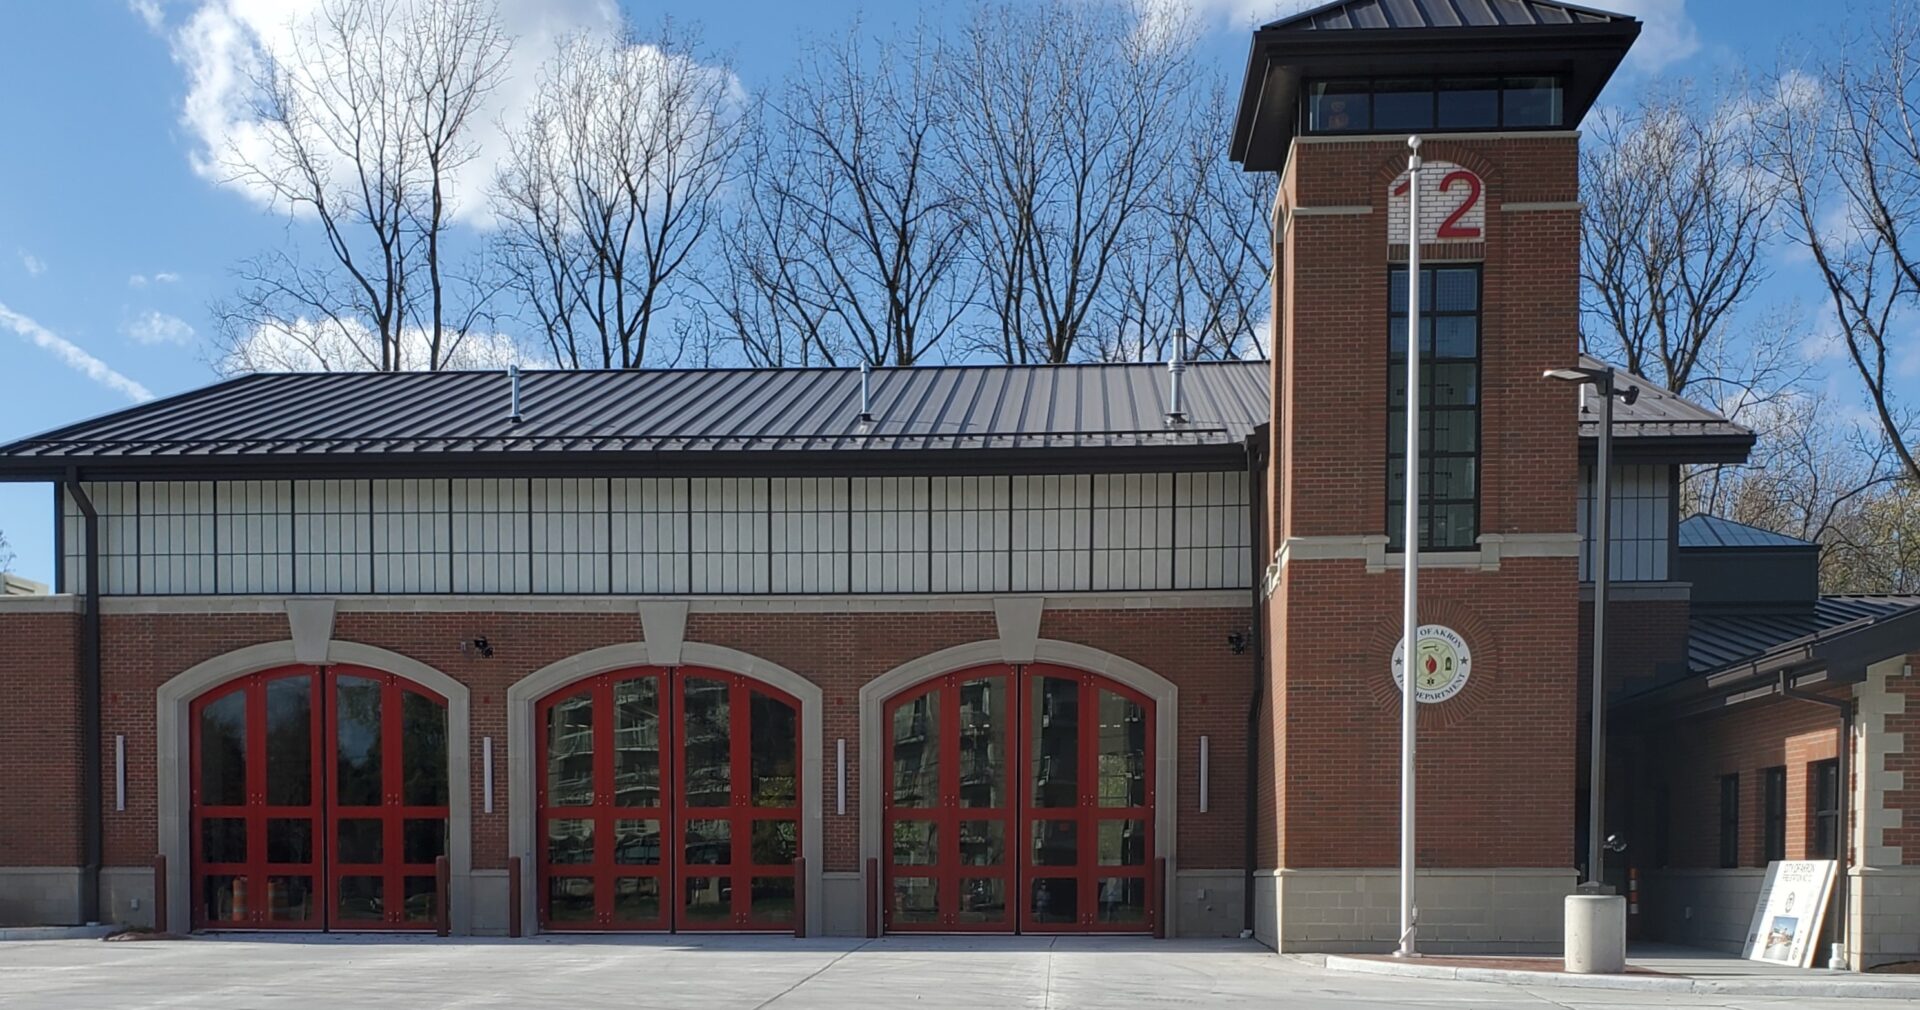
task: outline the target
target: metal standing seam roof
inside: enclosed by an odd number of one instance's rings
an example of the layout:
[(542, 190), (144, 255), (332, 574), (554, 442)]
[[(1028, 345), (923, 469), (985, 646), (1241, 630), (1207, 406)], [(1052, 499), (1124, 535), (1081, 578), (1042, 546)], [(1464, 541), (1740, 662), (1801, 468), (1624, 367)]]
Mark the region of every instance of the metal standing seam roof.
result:
[(1769, 612), (1740, 612), (1696, 611), (1690, 622), (1688, 653), (1689, 672), (1698, 675), (1745, 663), (1781, 649), (1819, 639), (1823, 639), (1920, 608), (1920, 595), (1850, 595), (1820, 597), (1812, 609)]
[(1628, 20), (1620, 15), (1576, 5), (1545, 0), (1339, 0), (1262, 26), (1267, 29), (1310, 30), (1476, 27), (1609, 23)]
[(1776, 548), (1817, 549), (1817, 544), (1721, 517), (1707, 514), (1695, 514), (1681, 521), (1677, 529), (1678, 547), (1685, 549), (1724, 548)]
[(1122, 449), (1239, 445), (1269, 416), (1266, 362), (1190, 362), (1184, 381), (1185, 423), (1168, 423), (1168, 369), (1155, 363), (1041, 366), (927, 366), (875, 369), (871, 379), (871, 423), (860, 420), (860, 371), (842, 368), (575, 371), (535, 370), (521, 373), (521, 422), (509, 420), (509, 380), (504, 372), (280, 373), (245, 376), (0, 446), (0, 474), (69, 459), (87, 462), (205, 458), (446, 453), (652, 452), (697, 450), (769, 453), (818, 451)]
[[(1640, 392), (1635, 402), (1630, 405), (1615, 399), (1613, 430), (1615, 438), (1681, 437), (1716, 438), (1751, 441), (1755, 436), (1753, 430), (1733, 422), (1707, 407), (1684, 398), (1644, 378), (1620, 368), (1611, 366), (1589, 355), (1581, 354), (1580, 365), (1587, 368), (1612, 368), (1616, 388), (1638, 385)], [(1597, 386), (1583, 383), (1579, 388), (1580, 433), (1583, 438), (1597, 439), (1600, 425)]]

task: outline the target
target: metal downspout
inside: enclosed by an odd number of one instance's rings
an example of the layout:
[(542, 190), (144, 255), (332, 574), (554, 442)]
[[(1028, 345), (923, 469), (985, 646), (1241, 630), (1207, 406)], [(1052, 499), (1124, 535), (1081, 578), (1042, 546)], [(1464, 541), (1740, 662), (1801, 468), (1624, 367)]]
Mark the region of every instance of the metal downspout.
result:
[(1840, 938), (1844, 966), (1851, 964), (1851, 925), (1848, 919), (1850, 903), (1852, 856), (1851, 808), (1852, 804), (1851, 770), (1856, 704), (1852, 699), (1837, 699), (1803, 691), (1793, 685), (1791, 672), (1782, 670), (1780, 674), (1779, 687), (1783, 697), (1827, 706), (1838, 710), (1841, 718), (1841, 734), (1837, 749), (1837, 780), (1838, 799), (1836, 843), (1838, 861), (1836, 915), (1840, 925), (1835, 934)]
[(64, 485), (83, 515), (85, 602), (80, 631), (79, 722), (80, 803), (82, 812), (82, 872), (80, 884), (80, 920), (89, 924), (101, 921), (100, 884), (103, 845), (102, 808), (103, 797), (102, 768), (101, 639), (99, 549), (99, 518), (96, 508), (76, 477), (71, 475)]
[(1255, 866), (1257, 858), (1257, 787), (1260, 780), (1259, 716), (1264, 694), (1266, 645), (1263, 585), (1265, 568), (1263, 552), (1266, 505), (1262, 475), (1261, 445), (1257, 435), (1248, 437), (1247, 448), (1249, 491), (1250, 550), (1253, 556), (1251, 568), (1252, 636), (1252, 687), (1247, 714), (1245, 749), (1246, 765), (1244, 824), (1243, 932), (1248, 936), (1254, 935), (1256, 913)]

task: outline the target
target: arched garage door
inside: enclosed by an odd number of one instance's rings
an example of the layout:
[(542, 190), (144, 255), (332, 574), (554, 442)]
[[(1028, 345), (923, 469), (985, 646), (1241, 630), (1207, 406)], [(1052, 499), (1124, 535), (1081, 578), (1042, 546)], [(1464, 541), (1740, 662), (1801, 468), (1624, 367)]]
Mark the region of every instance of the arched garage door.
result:
[(695, 667), (640, 667), (609, 672), (575, 682), (538, 701), (536, 719), (541, 767), (538, 782), (539, 915), (542, 928), (554, 930), (791, 930), (795, 911), (794, 860), (800, 856), (800, 706), (794, 698), (747, 677)]
[(1154, 857), (1153, 704), (1147, 697), (1106, 678), (1061, 666), (987, 666), (940, 676), (898, 694), (886, 703), (885, 838), (889, 851), (884, 922), (889, 931), (1151, 932), (1157, 912), (1149, 898), (1149, 869)]
[(286, 667), (238, 678), (193, 700), (191, 785), (193, 925), (205, 929), (306, 929), (397, 930), (434, 928), (437, 893), (434, 860), (447, 853), (449, 807), (447, 706), (444, 698), (398, 676), (356, 666)]

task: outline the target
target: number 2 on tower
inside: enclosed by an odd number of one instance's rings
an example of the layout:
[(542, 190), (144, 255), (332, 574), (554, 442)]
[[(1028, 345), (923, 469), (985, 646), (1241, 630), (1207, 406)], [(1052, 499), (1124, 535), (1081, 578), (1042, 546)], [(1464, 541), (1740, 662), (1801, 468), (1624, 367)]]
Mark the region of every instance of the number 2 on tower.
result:
[[(1441, 223), (1434, 237), (1439, 240), (1479, 239), (1483, 233), (1480, 227), (1461, 223), (1464, 217), (1479, 204), (1483, 193), (1481, 180), (1477, 175), (1464, 169), (1457, 169), (1443, 176), (1437, 190), (1444, 194), (1454, 189), (1456, 183), (1464, 183), (1467, 189), (1466, 196)], [(1408, 193), (1408, 182), (1404, 180), (1393, 190), (1393, 195), (1402, 196)]]

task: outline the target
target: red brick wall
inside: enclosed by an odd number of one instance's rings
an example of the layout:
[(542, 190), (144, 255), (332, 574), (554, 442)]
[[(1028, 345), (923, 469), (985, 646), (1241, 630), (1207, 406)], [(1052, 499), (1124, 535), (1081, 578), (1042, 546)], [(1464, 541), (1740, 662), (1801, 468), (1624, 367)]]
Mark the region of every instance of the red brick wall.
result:
[(1774, 701), (1752, 704), (1715, 717), (1664, 726), (1645, 735), (1649, 766), (1665, 775), (1670, 792), (1669, 865), (1679, 868), (1719, 867), (1720, 807), (1720, 776), (1739, 774), (1739, 865), (1764, 867), (1764, 769), (1784, 765), (1787, 770), (1787, 859), (1808, 859), (1812, 827), (1809, 764), (1836, 757), (1838, 712), (1828, 707), (1800, 701)]
[[(1386, 139), (1296, 144), (1279, 197), (1288, 208), (1371, 208), (1369, 213), (1295, 214), (1281, 242), (1275, 366), (1276, 537), (1355, 537), (1386, 534), (1388, 187), (1408, 162), (1404, 142)], [(1423, 575), (1423, 620), (1447, 624), (1464, 634), (1474, 651), (1473, 679), (1462, 695), (1422, 712), (1419, 859), (1433, 866), (1567, 866), (1571, 845), (1577, 681), (1577, 570), (1574, 558), (1509, 558), (1495, 571), (1429, 568)], [(1575, 529), (1577, 435), (1573, 389), (1541, 379), (1542, 371), (1576, 359), (1578, 322), (1577, 140), (1569, 135), (1430, 141), (1422, 155), (1470, 167), (1484, 179), (1487, 228), (1483, 244), (1427, 247), (1425, 257), (1483, 261), (1480, 532), (1502, 534), (1565, 534)], [(1400, 570), (1369, 573), (1361, 560), (1295, 560), (1271, 603), (1275, 645), (1264, 732), (1276, 741), (1275, 780), (1259, 792), (1263, 864), (1293, 867), (1390, 865), (1397, 860), (1399, 717), (1389, 666), (1399, 624)], [(1567, 205), (1503, 213), (1506, 203)]]
[(0, 866), (75, 866), (81, 862), (79, 780), (76, 754), (79, 743), (78, 614), (0, 612), (0, 682), (6, 694), (0, 704), (0, 768), (7, 770), (0, 791)]
[[(1086, 644), (1126, 657), (1170, 679), (1180, 687), (1180, 863), (1189, 868), (1235, 868), (1242, 864), (1245, 714), (1251, 691), (1252, 654), (1233, 655), (1226, 642), (1229, 632), (1250, 630), (1247, 610), (1048, 610), (1041, 636)], [(342, 612), (335, 619), (334, 638), (381, 647), (414, 658), (468, 685), (472, 692), (473, 866), (503, 867), (507, 849), (507, 688), (526, 674), (587, 649), (640, 639), (639, 620), (632, 614)], [(997, 637), (991, 613), (830, 613), (826, 614), (692, 614), (686, 640), (729, 646), (785, 666), (821, 685), (825, 700), (823, 755), (827, 789), (832, 789), (835, 740), (845, 738), (848, 746), (848, 815), (826, 817), (825, 870), (858, 868), (858, 691), (862, 684), (900, 664), (946, 647)], [(154, 691), (165, 681), (196, 663), (246, 645), (287, 638), (286, 617), (276, 614), (108, 614), (104, 621), (105, 695), (103, 713), (109, 777), (113, 736), (126, 734), (129, 762), (127, 810), (105, 813), (107, 865), (144, 864), (156, 850)], [(42, 861), (73, 864), (77, 820), (46, 831), (44, 810), (73, 810), (72, 676), (50, 677), (23, 663), (16, 681), (26, 683), (32, 703), (0, 711), (0, 756), (49, 771), (38, 804), (9, 803), (0, 813), (0, 864), (19, 865), (13, 838), (59, 840)], [(1197, 812), (1197, 742), (1202, 733), (1211, 737), (1211, 812)], [(481, 740), (494, 737), (496, 814), (482, 814)], [(492, 660), (462, 654), (459, 643), (484, 635), (496, 648)], [(65, 726), (67, 744), (47, 752), (45, 726)], [(68, 663), (69, 635), (46, 646), (49, 657)], [(17, 618), (0, 616), (0, 636), (12, 640)], [(49, 630), (69, 626), (46, 620)]]

